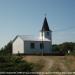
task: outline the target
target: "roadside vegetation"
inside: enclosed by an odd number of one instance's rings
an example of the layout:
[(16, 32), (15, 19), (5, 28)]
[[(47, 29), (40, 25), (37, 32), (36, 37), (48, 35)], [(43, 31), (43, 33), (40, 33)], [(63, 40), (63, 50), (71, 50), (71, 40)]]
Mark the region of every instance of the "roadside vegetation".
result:
[(0, 72), (31, 72), (35, 70), (33, 70), (35, 65), (32, 63), (26, 62), (28, 61), (23, 61), (21, 56), (17, 55), (12, 55), (12, 41), (11, 41), (3, 48), (1, 48), (0, 53)]
[[(12, 54), (12, 41), (10, 41), (7, 45), (0, 49), (0, 72), (4, 71), (2, 72), (8, 72), (6, 71), (11, 72), (31, 72), (35, 71), (33, 72), (40, 71), (47, 71), (51, 72), (49, 71), (53, 72), (58, 71), (58, 72), (67, 71), (71, 71), (71, 72), (75, 71), (75, 65), (74, 67), (75, 63), (75, 43), (70, 42), (66, 42), (58, 45), (52, 45), (52, 51), (60, 54), (61, 55), (62, 53), (65, 55), (60, 57), (59, 55), (57, 56), (42, 56), (44, 57), (40, 56), (30, 56), (26, 57), (28, 56), (13, 55)], [(69, 50), (69, 54), (68, 52)]]

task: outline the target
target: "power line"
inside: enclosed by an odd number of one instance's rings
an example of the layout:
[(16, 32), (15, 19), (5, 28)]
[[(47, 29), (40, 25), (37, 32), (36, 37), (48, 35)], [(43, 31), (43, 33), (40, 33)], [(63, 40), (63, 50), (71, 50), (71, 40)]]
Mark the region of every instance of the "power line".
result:
[(66, 28), (53, 31), (51, 32), (57, 32), (66, 31), (70, 30), (75, 29), (75, 26), (70, 27)]

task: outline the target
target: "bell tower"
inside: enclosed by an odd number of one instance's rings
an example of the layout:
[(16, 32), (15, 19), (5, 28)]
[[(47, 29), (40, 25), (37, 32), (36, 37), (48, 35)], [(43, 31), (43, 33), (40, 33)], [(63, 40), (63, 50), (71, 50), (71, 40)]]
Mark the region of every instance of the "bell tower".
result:
[(45, 38), (51, 41), (52, 41), (52, 32), (49, 28), (47, 20), (47, 18), (45, 17), (42, 28), (40, 32), (40, 39), (42, 37), (44, 41)]

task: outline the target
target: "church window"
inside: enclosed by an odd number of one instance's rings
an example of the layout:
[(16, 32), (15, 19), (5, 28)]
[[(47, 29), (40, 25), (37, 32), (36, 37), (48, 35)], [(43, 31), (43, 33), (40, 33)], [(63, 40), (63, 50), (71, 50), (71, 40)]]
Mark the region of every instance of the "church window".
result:
[(31, 48), (35, 48), (35, 44), (33, 43), (31, 43)]
[(40, 43), (40, 49), (43, 49), (44, 48), (44, 44), (42, 43)]

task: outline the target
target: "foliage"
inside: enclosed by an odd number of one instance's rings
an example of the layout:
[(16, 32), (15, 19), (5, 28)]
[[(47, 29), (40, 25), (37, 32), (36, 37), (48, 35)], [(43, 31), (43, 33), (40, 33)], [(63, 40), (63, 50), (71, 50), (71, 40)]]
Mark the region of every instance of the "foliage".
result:
[(5, 72), (9, 71), (7, 72), (15, 72), (13, 71), (20, 72), (31, 72), (33, 69), (33, 64), (32, 63), (28, 63), (28, 62), (22, 60), (22, 58), (18, 56), (12, 56), (8, 55), (10, 56), (0, 56), (0, 71), (3, 72), (4, 71)]
[[(35, 71), (34, 67), (36, 66), (37, 68), (35, 69), (39, 69), (37, 66), (39, 65), (35, 65), (31, 63), (29, 63), (27, 62), (22, 60), (21, 56), (12, 55), (12, 41), (10, 41), (5, 47), (1, 48), (0, 53), (0, 69), (1, 73), (3, 71), (9, 71), (7, 72), (13, 71), (11, 72), (15, 71), (20, 72), (20, 71), (23, 72), (27, 71), (25, 72), (30, 71), (28, 72), (32, 71)], [(68, 55), (68, 49), (70, 52), (69, 56), (70, 55), (75, 55), (75, 43), (70, 42), (66, 42), (58, 45), (52, 45), (52, 49), (54, 49), (52, 51), (56, 53), (61, 53), (59, 54), (64, 53), (66, 55)], [(42, 67), (41, 65), (40, 68)]]
[(73, 51), (75, 48), (75, 43), (70, 42), (66, 42), (59, 45), (59, 47), (63, 50), (68, 50)]
[(66, 56), (68, 53), (69, 50), (71, 52), (68, 54), (72, 54), (75, 55), (75, 43), (69, 42), (64, 42), (64, 43), (57, 45), (53, 45), (52, 48), (54, 52), (57, 52), (64, 53)]
[(7, 45), (0, 49), (0, 72), (29, 72), (34, 71), (34, 69), (35, 65), (26, 61), (23, 61), (21, 56), (16, 55), (18, 56), (14, 55), (12, 55), (12, 41), (10, 41)]
[(33, 69), (35, 65), (26, 61), (23, 61), (21, 56), (17, 55), (12, 55), (12, 41), (10, 41), (7, 45), (0, 49), (0, 72), (30, 72), (35, 70)]
[(0, 49), (0, 55), (6, 55), (10, 54), (11, 56), (12, 52), (12, 41), (9, 42), (9, 43)]
[(59, 45), (53, 45), (52, 48), (53, 52), (57, 52), (60, 51)]

